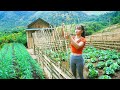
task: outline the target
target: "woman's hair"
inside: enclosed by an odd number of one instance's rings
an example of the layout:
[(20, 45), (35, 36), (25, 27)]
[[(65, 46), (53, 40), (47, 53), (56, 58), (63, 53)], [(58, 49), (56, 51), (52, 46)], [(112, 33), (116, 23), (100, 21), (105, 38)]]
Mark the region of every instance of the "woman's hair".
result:
[(85, 38), (85, 30), (83, 25), (80, 25), (75, 27), (78, 28), (80, 31), (80, 29), (84, 31), (82, 33), (81, 36)]

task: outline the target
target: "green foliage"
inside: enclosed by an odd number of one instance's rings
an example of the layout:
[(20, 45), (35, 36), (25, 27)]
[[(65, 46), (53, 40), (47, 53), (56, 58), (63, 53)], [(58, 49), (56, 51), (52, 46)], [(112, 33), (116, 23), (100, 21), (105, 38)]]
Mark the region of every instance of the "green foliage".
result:
[(98, 79), (112, 79), (110, 76), (106, 75), (101, 75), (103, 76), (99, 76)]
[(91, 62), (93, 63), (97, 62), (97, 58), (91, 58)]
[(117, 62), (118, 65), (120, 65), (120, 59), (118, 59)]
[(2, 11), (4, 12), (0, 13), (0, 17), (1, 21), (0, 24), (1, 22), (2, 27), (0, 27), (0, 31), (11, 31), (17, 33), (17, 31), (19, 28), (20, 27), (25, 27), (30, 23), (34, 21), (39, 18), (41, 18), (53, 25), (55, 26), (59, 26), (62, 24), (60, 23), (65, 23), (67, 25), (72, 24), (76, 24), (85, 23), (86, 31), (86, 35), (90, 35), (95, 32), (100, 30), (110, 25), (116, 24), (119, 23), (120, 19), (120, 11), (113, 11), (110, 13), (105, 14), (98, 16), (94, 16), (96, 15), (92, 16), (88, 15), (80, 11), (53, 11), (55, 12), (47, 11), (31, 11), (33, 12), (29, 11), (25, 12), (21, 11), (17, 12), (16, 11), (12, 11), (6, 12), (8, 11)]
[(105, 67), (105, 62), (101, 61), (99, 62), (98, 63), (96, 67), (97, 68), (101, 69)]
[(15, 43), (11, 43), (9, 44), (5, 44), (1, 50), (0, 51), (0, 79), (37, 79), (37, 77), (33, 77), (35, 73), (36, 73), (36, 74), (40, 79), (44, 79), (43, 71), (42, 70), (37, 62), (31, 58), (31, 57), (23, 44)]
[(84, 59), (85, 63), (88, 63), (89, 62), (88, 59)]
[(114, 75), (115, 73), (115, 72), (112, 68), (108, 67), (104, 67), (103, 70), (104, 70), (104, 74), (109, 75)]
[(71, 52), (70, 53), (70, 49), (69, 49), (66, 51), (58, 50), (58, 52), (56, 52), (52, 50), (45, 50), (44, 53), (51, 59), (55, 61), (68, 61), (69, 60), (69, 56)]
[(88, 69), (92, 69), (95, 68), (93, 64), (92, 63), (88, 63), (87, 66)]
[[(88, 69), (98, 69), (98, 72), (100, 68), (100, 73), (104, 73), (102, 74), (109, 75), (113, 75), (119, 71), (120, 69), (120, 65), (119, 67), (120, 63), (119, 56), (120, 54), (115, 50), (105, 50), (97, 49), (92, 46), (90, 46), (86, 47), (83, 51), (83, 57), (86, 63), (87, 64), (85, 64)], [(98, 61), (96, 61), (96, 59), (97, 57)], [(94, 63), (94, 60), (97, 62)], [(87, 61), (90, 60), (90, 62)], [(107, 78), (106, 76), (105, 78)], [(101, 71), (102, 69), (102, 72)]]
[(98, 71), (92, 68), (93, 69), (89, 69), (88, 77), (92, 79), (97, 77), (99, 73), (98, 72)]
[(114, 55), (116, 54), (112, 55), (112, 58), (113, 60), (118, 59), (118, 55)]
[(85, 24), (86, 36), (93, 34), (95, 32), (100, 30), (104, 28), (104, 27), (101, 23), (97, 22), (86, 22), (88, 23), (83, 23)]
[[(32, 70), (32, 73), (35, 71), (38, 76), (42, 79), (44, 79), (44, 77), (42, 69), (41, 69), (39, 64), (33, 59), (31, 57), (25, 47), (24, 45), (23, 47), (23, 44), (15, 43), (16, 47), (16, 48), (20, 49), (15, 51), (19, 51), (23, 54), (22, 55), (20, 53), (21, 57), (23, 55), (23, 59), (21, 60), (24, 60), (25, 56), (31, 66)], [(20, 63), (20, 65), (21, 65), (21, 64)], [(28, 64), (28, 66), (29, 66), (29, 65)]]
[(120, 53), (118, 53), (118, 57), (120, 60)]
[(98, 59), (101, 61), (105, 61), (104, 56), (100, 56)]
[(0, 33), (0, 47), (1, 47), (6, 43), (12, 43), (16, 42), (17, 43), (21, 43), (26, 46), (27, 44), (27, 39), (26, 35), (25, 28), (17, 28), (20, 30), (15, 33), (14, 31), (14, 33), (10, 32), (5, 33), (4, 31), (1, 35)]
[(116, 63), (118, 62), (111, 64), (110, 67), (112, 69), (115, 71), (116, 71), (120, 70), (120, 66)]
[(105, 62), (105, 66), (108, 67), (115, 62), (112, 60), (108, 60)]
[(13, 54), (12, 46), (7, 44), (5, 45), (4, 45), (2, 49), (0, 51), (0, 79), (6, 79), (15, 78), (16, 76), (15, 69), (12, 64), (12, 58), (13, 60), (12, 56), (13, 58), (12, 52)]
[(87, 54), (83, 54), (84, 59), (90, 59), (90, 55), (86, 53)]

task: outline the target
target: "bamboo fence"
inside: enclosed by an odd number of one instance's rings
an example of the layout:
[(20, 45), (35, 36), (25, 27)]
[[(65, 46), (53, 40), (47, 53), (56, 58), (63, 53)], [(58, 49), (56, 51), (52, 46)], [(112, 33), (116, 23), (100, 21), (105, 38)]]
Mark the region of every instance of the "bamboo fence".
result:
[[(59, 50), (63, 52), (67, 52), (68, 47), (69, 49), (69, 45), (68, 41), (63, 38), (60, 33), (60, 31), (61, 33), (60, 28), (53, 28), (55, 29), (51, 32), (50, 33), (50, 29), (42, 30), (38, 31), (34, 31), (36, 32), (32, 34), (33, 36), (34, 48), (34, 52), (38, 59), (37, 59), (43, 69), (43, 70), (46, 75), (48, 79), (71, 79), (73, 78), (73, 74), (72, 76), (69, 66), (69, 57), (67, 61), (59, 61), (61, 60), (57, 61), (53, 60), (50, 58), (48, 57), (52, 56), (52, 54), (50, 55), (46, 52), (45, 51), (49, 50), (51, 52), (55, 52), (57, 54)], [(58, 54), (58, 57), (56, 58), (61, 58)]]
[(92, 45), (98, 48), (105, 49), (114, 49), (118, 51), (120, 51), (120, 32), (114, 32), (116, 33), (109, 32), (105, 32), (107, 33), (101, 33), (97, 35), (93, 35), (89, 36), (86, 37), (87, 43), (86, 45)]

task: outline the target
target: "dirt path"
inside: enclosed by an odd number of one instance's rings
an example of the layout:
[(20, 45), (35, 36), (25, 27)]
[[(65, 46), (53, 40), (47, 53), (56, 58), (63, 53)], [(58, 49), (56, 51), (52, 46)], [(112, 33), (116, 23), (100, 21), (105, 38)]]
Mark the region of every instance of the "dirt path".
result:
[(34, 50), (32, 49), (28, 49), (27, 47), (27, 50), (33, 59), (37, 59), (37, 58), (34, 54)]

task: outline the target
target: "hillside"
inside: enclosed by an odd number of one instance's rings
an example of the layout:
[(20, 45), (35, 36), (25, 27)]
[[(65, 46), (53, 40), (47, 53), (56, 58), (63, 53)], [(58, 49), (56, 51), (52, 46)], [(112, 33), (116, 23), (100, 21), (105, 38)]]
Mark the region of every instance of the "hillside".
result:
[(76, 24), (85, 23), (86, 29), (87, 31), (87, 35), (91, 35), (93, 33), (102, 29), (111, 25), (119, 23), (120, 19), (120, 11), (112, 11), (112, 12), (97, 16), (95, 15), (88, 15), (81, 11), (0, 11), (0, 31), (9, 31), (14, 30), (18, 27), (22, 27), (26, 28), (28, 24), (29, 24), (35, 20), (39, 18), (41, 18), (53, 25), (56, 26), (58, 26), (62, 24), (60, 23), (71, 24)]
[(13, 28), (19, 26), (26, 26), (29, 22), (28, 21), (30, 16), (34, 14), (36, 12), (32, 12), (28, 11), (26, 14), (26, 11), (21, 11), (23, 12), (19, 11), (1, 11), (0, 14), (0, 31), (8, 31)]
[[(73, 22), (73, 18), (76, 22), (80, 22), (85, 20), (86, 18), (87, 20), (88, 15), (80, 11), (71, 11), (73, 12), (67, 11), (0, 11), (0, 31), (11, 31), (9, 30), (18, 26), (22, 26), (25, 27), (30, 23), (39, 18), (41, 18), (45, 20), (54, 25), (58, 25), (62, 23), (62, 22), (67, 23), (65, 22), (71, 23)], [(79, 18), (79, 21), (76, 20)]]
[(104, 29), (97, 32), (91, 35), (97, 35), (104, 34), (108, 34), (112, 33), (110, 34), (115, 33), (119, 33), (120, 31), (120, 24), (116, 24), (112, 25)]

